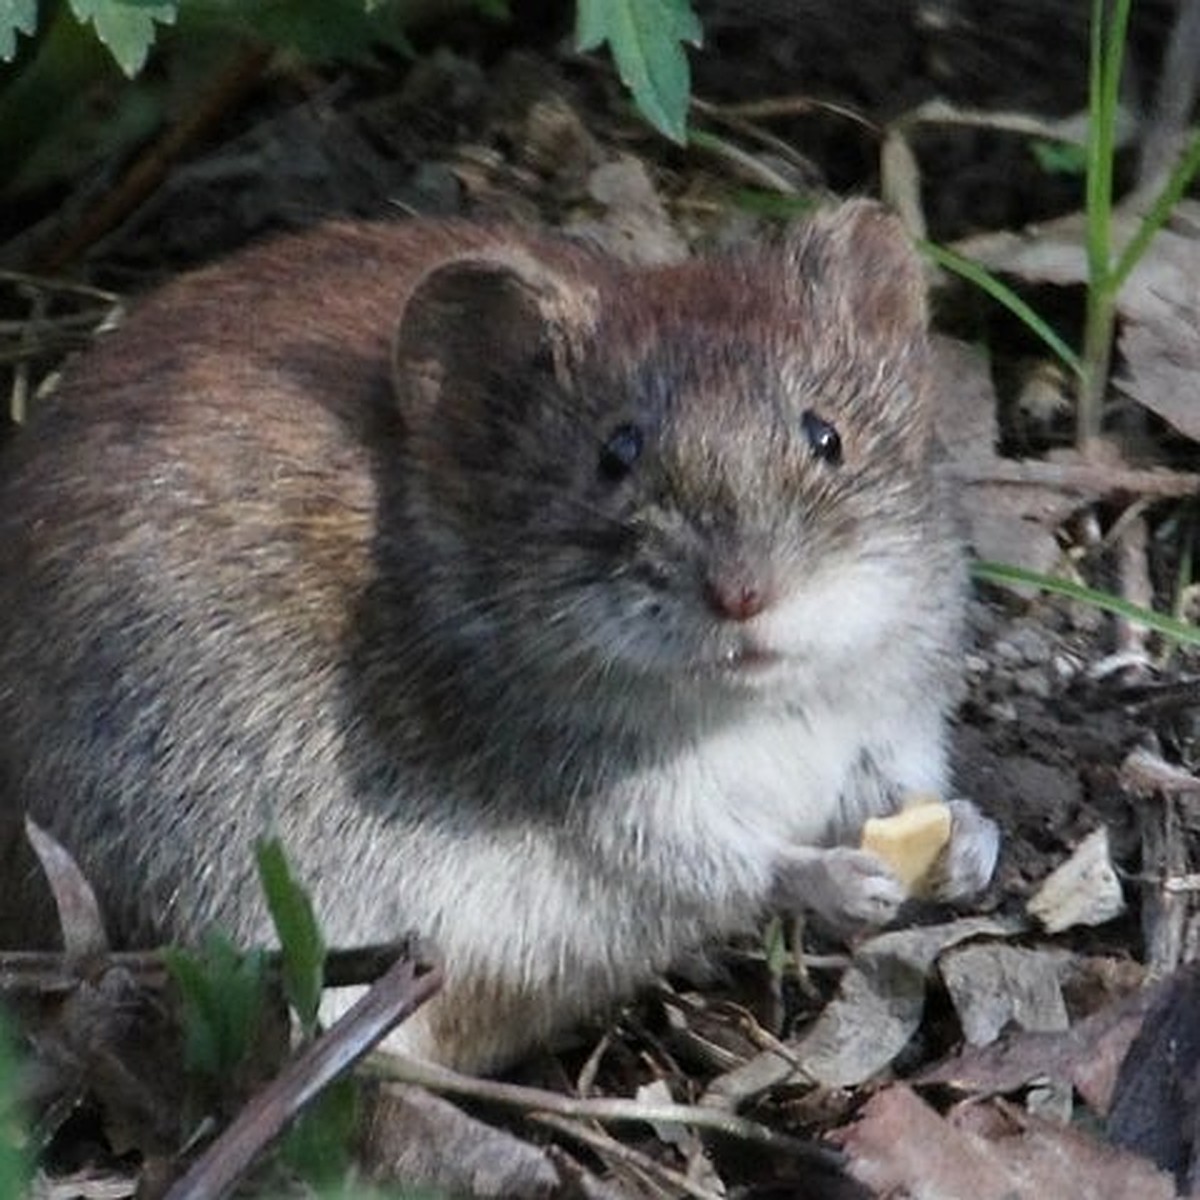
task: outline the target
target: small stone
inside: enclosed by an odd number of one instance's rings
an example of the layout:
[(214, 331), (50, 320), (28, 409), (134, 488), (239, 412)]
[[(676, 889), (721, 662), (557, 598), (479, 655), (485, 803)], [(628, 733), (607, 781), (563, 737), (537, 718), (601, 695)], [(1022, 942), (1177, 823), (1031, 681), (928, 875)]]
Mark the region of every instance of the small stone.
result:
[(1027, 905), (1027, 911), (1040, 922), (1049, 933), (1057, 933), (1077, 925), (1095, 926), (1113, 919), (1124, 911), (1124, 901), (1120, 881), (1111, 860), (1107, 829), (1100, 827), (1087, 836), (1070, 857), (1049, 875)]
[(1058, 652), (1052, 656), (1050, 663), (1051, 672), (1056, 680), (1061, 684), (1065, 684), (1075, 679), (1082, 668), (1082, 662), (1074, 656), (1066, 653)]
[(1031, 664), (1040, 664), (1046, 662), (1050, 656), (1051, 646), (1041, 631), (1031, 626), (1024, 626), (1014, 630), (1008, 640), (1020, 654), (1023, 662)]
[(1027, 667), (1014, 673), (1014, 681), (1017, 691), (1043, 699), (1048, 699), (1054, 692), (1043, 666)]
[(1017, 665), (1024, 661), (1021, 649), (1015, 644), (1011, 638), (1006, 638), (995, 643), (993, 650), (996, 659), (1009, 665)]

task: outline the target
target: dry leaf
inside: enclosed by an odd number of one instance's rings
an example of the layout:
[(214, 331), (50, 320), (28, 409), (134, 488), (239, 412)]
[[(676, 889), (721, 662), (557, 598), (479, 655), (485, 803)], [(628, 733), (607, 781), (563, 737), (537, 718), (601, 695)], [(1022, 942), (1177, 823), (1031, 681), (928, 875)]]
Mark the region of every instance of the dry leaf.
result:
[(858, 1122), (832, 1135), (848, 1157), (850, 1173), (881, 1196), (902, 1196), (910, 1200), (946, 1200), (950, 1197), (977, 1200), (1103, 1200), (1174, 1200), (1175, 1190), (1171, 1180), (1139, 1157), (1113, 1149), (1070, 1127), (1051, 1124), (1020, 1113), (1000, 1101), (966, 1106), (944, 1119), (906, 1087), (896, 1085), (879, 1092), (867, 1103)]
[(1056, 1031), (1067, 1030), (1069, 1022), (1059, 983), (1058, 954), (1000, 944), (981, 944), (955, 948), (942, 956), (939, 966), (968, 1043), (979, 1046), (993, 1042), (1006, 1027), (1013, 1026), (1027, 1030)]
[(93, 890), (69, 852), (55, 838), (26, 817), (25, 826), (26, 836), (38, 859), (47, 880), (56, 905), (64, 950), (69, 957), (80, 959), (105, 953), (109, 944), (98, 902)]
[(1156, 997), (1120, 1069), (1107, 1124), (1108, 1135), (1115, 1144), (1132, 1149), (1174, 1173), (1184, 1194), (1194, 1196), (1200, 1180), (1200, 1164), (1197, 1160), (1196, 1134), (1200, 1113), (1200, 963), (1191, 963), (1172, 974)]
[(1046, 1077), (1069, 1080), (1095, 1114), (1108, 1111), (1119, 1068), (1157, 992), (1153, 989), (1139, 989), (1105, 1006), (1067, 1031), (1051, 1032), (1009, 1030), (989, 1046), (965, 1046), (958, 1054), (916, 1074), (910, 1082), (919, 1085), (939, 1084), (969, 1095), (1011, 1093), (1025, 1088), (1035, 1081)]
[(930, 973), (938, 956), (949, 947), (973, 937), (1007, 936), (1017, 931), (1017, 924), (990, 918), (969, 918), (947, 924), (883, 933), (860, 946), (840, 983), (838, 994), (798, 1043), (790, 1047), (802, 1074), (830, 1086), (854, 1086), (883, 1071), (902, 1050), (920, 1025)]
[(622, 1200), (624, 1193), (576, 1165), (559, 1148), (534, 1145), (463, 1112), (456, 1105), (416, 1085), (388, 1083), (369, 1095), (362, 1144), (363, 1168), (374, 1180), (396, 1180), (408, 1190), (475, 1198), (502, 1197), (506, 1200), (545, 1200), (549, 1197), (570, 1196), (586, 1200)]

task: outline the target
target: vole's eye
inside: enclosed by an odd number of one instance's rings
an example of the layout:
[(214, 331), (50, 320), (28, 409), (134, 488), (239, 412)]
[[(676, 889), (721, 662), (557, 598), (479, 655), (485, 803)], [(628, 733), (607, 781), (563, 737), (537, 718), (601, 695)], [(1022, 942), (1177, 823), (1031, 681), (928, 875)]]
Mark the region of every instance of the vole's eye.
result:
[(638, 425), (631, 423), (624, 423), (614, 428), (601, 448), (599, 460), (599, 469), (602, 476), (610, 481), (616, 482), (626, 477), (639, 459), (643, 448), (643, 433)]
[(832, 466), (839, 466), (842, 460), (842, 445), (840, 435), (834, 426), (819, 416), (812, 410), (806, 410), (801, 417), (801, 427), (815, 456)]

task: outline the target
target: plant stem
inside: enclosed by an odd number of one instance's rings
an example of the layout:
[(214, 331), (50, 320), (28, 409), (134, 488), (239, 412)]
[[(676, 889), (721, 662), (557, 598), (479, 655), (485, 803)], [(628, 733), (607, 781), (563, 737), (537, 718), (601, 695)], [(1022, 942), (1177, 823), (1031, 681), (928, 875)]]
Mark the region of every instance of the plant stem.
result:
[(1166, 222), (1200, 168), (1200, 132), (1193, 136), (1163, 188), (1142, 220), (1135, 235), (1121, 252), (1112, 273), (1113, 288), (1118, 290), (1146, 251), (1150, 242)]
[(1076, 446), (1086, 455), (1100, 436), (1104, 401), (1107, 389), (1113, 344), (1115, 316), (1115, 295), (1107, 285), (1097, 285), (1094, 280), (1088, 290), (1082, 358), (1082, 368), (1079, 378)]
[(1100, 435), (1104, 402), (1111, 359), (1116, 308), (1115, 299), (1119, 283), (1113, 269), (1111, 244), (1115, 140), (1121, 68), (1131, 0), (1113, 0), (1111, 20), (1106, 20), (1106, 0), (1092, 0), (1089, 77), (1089, 124), (1087, 154), (1087, 254), (1089, 277), (1087, 291), (1083, 363), (1078, 394), (1077, 445), (1085, 455)]

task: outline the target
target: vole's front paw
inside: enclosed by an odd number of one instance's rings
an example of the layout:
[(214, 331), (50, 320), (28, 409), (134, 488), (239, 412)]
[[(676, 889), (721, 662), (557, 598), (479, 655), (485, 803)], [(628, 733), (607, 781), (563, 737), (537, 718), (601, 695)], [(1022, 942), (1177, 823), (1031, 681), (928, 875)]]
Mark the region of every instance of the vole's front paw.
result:
[(848, 933), (865, 926), (883, 925), (893, 918), (906, 896), (903, 885), (882, 860), (869, 852), (843, 847), (824, 849), (796, 846), (777, 865), (772, 901), (777, 908), (812, 912), (837, 932)]
[(986, 816), (970, 801), (961, 799), (947, 802), (952, 814), (950, 837), (930, 875), (928, 891), (941, 899), (953, 901), (969, 898), (984, 890), (990, 882), (994, 873), (999, 852), (1000, 834), (998, 825)]

